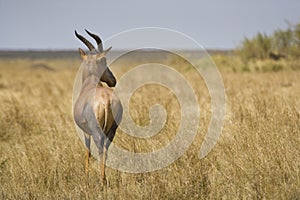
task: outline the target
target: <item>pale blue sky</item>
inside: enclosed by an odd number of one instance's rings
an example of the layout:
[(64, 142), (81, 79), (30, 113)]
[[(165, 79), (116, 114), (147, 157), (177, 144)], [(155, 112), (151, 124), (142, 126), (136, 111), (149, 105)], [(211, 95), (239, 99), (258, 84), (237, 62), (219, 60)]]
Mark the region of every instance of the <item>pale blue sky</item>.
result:
[[(83, 33), (84, 28), (100, 34), (104, 40), (109, 37), (122, 31), (134, 28), (145, 27), (160, 27), (172, 29), (182, 32), (193, 38), (204, 47), (209, 49), (216, 48), (226, 49), (235, 47), (242, 41), (244, 37), (253, 37), (258, 31), (267, 33), (271, 33), (279, 28), (287, 28), (286, 20), (294, 24), (300, 22), (300, 0), (229, 0), (225, 1), (217, 0), (209, 0), (205, 1), (197, 0), (192, 1), (158, 0), (126, 0), (121, 1), (109, 0), (103, 1), (97, 0), (87, 1), (63, 0), (59, 1), (27, 0), (0, 0), (0, 25), (1, 29), (0, 45), (0, 49), (76, 49), (82, 45), (75, 39), (74, 34), (75, 29)], [(124, 42), (124, 48), (131, 45)], [(190, 48), (187, 46), (182, 46), (182, 48)], [(170, 48), (175, 44), (170, 43)]]

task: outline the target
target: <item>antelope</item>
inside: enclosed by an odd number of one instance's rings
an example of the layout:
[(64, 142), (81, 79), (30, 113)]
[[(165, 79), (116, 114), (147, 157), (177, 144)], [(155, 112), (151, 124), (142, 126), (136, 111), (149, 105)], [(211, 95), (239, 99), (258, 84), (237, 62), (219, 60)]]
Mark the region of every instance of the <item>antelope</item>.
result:
[(113, 93), (113, 89), (104, 86), (101, 82), (105, 82), (110, 87), (114, 87), (116, 84), (116, 80), (113, 74), (107, 66), (106, 55), (112, 47), (111, 47), (103, 51), (103, 46), (100, 37), (86, 30), (85, 30), (97, 43), (97, 49), (87, 39), (75, 32), (76, 37), (86, 45), (90, 51), (86, 53), (79, 47), (79, 53), (82, 59), (83, 70), (82, 73), (82, 86), (78, 98), (75, 103), (74, 110), (74, 118), (75, 122), (84, 133), (86, 151), (85, 156), (85, 173), (88, 174), (89, 168), (89, 158), (91, 154), (90, 148), (91, 136), (98, 150), (100, 158), (100, 171), (102, 182), (106, 184), (105, 166), (107, 151), (115, 135), (116, 129), (117, 129), (122, 117), (123, 109), (119, 99)]

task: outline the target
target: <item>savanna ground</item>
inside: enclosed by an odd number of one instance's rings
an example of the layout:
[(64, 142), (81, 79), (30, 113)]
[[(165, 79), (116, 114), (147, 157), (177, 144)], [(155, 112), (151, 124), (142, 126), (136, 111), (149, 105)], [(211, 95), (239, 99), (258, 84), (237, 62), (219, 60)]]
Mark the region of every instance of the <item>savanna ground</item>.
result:
[[(72, 116), (72, 92), (74, 79), (80, 64), (80, 59), (4, 59), (0, 61), (0, 199), (7, 199), (300, 199), (300, 71), (288, 67), (281, 61), (262, 66), (258, 63), (254, 70), (243, 67), (239, 70), (221, 57), (216, 58), (224, 82), (227, 98), (227, 106), (226, 117), (222, 134), (214, 149), (201, 161), (198, 157), (200, 147), (209, 125), (211, 115), (210, 106), (210, 96), (203, 80), (183, 62), (171, 61), (195, 89), (201, 111), (198, 133), (193, 143), (182, 157), (169, 166), (155, 172), (132, 174), (118, 171), (107, 167), (106, 172), (109, 184), (106, 189), (101, 186), (99, 171), (95, 159), (89, 177), (84, 174), (84, 146), (77, 135)], [(167, 123), (160, 133), (149, 140), (137, 139), (118, 131), (114, 140), (115, 144), (134, 152), (144, 152), (165, 146), (174, 136), (180, 123), (179, 105), (174, 95), (166, 88), (155, 85), (149, 85), (137, 90), (130, 101), (131, 115), (137, 124), (146, 126), (149, 121), (148, 108), (155, 103), (163, 104), (168, 113)], [(131, 63), (118, 63), (111, 69), (119, 79), (130, 67)]]

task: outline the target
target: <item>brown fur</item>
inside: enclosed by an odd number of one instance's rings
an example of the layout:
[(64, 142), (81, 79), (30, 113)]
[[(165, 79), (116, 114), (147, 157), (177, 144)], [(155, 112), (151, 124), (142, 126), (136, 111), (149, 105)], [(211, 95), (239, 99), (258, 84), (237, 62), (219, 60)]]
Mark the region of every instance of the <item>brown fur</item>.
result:
[(106, 64), (106, 55), (111, 48), (104, 51), (102, 51), (102, 44), (98, 44), (98, 47), (101, 51), (97, 51), (85, 38), (76, 33), (76, 36), (84, 42), (89, 44), (89, 48), (92, 48), (90, 53), (86, 54), (82, 49), (79, 49), (80, 56), (83, 60), (82, 85), (79, 96), (75, 103), (74, 112), (74, 118), (77, 125), (84, 131), (85, 135), (86, 156), (85, 167), (86, 173), (88, 173), (90, 152), (90, 138), (92, 137), (98, 149), (100, 158), (100, 171), (103, 182), (106, 182), (105, 173), (105, 164), (107, 151), (114, 137), (117, 127), (121, 120), (123, 110), (119, 99), (113, 95), (113, 90), (110, 88), (104, 87), (100, 81), (104, 81), (110, 86), (115, 86), (116, 80)]

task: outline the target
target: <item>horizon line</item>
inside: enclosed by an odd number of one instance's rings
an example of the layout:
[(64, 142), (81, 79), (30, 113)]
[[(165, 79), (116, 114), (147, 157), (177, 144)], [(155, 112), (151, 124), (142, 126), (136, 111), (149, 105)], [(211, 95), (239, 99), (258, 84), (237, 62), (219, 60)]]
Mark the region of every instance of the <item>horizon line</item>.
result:
[[(46, 52), (65, 51), (70, 51), (68, 52), (74, 51), (78, 51), (78, 48), (72, 49), (74, 48), (66, 49), (59, 49), (61, 48), (54, 49), (48, 48), (50, 49), (32, 48), (25, 49), (21, 48), (17, 49), (13, 48), (0, 48), (0, 52)], [(147, 47), (146, 46), (145, 50), (149, 49), (150, 50), (167, 50), (192, 51), (197, 51), (200, 49), (190, 48), (176, 48), (162, 49)], [(209, 51), (231, 51), (237, 49), (235, 48), (204, 48), (204, 50)], [(113, 49), (110, 51), (123, 51), (134, 50), (136, 49), (126, 48), (122, 48), (120, 49)]]

